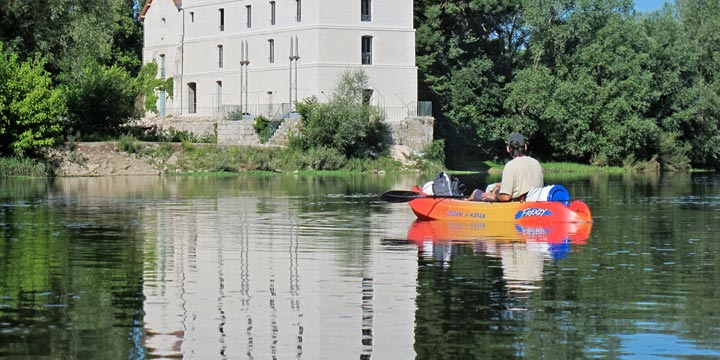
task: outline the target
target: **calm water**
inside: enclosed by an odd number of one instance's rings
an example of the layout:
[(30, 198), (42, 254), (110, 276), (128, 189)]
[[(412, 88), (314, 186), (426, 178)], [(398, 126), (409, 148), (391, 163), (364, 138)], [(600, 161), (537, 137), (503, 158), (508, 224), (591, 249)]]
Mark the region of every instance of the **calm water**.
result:
[[(51, 181), (0, 178), (0, 358), (109, 359), (179, 358), (198, 359), (392, 359), (542, 358), (551, 359), (612, 358), (720, 358), (720, 235), (720, 176), (672, 174), (664, 176), (596, 176), (546, 179), (546, 183), (561, 183), (591, 207), (595, 221), (591, 229), (524, 228), (484, 224), (417, 223), (407, 205), (379, 202), (378, 195), (390, 189), (405, 189), (426, 179), (413, 177), (294, 177), (164, 178), (154, 177), (70, 178)], [(461, 178), (471, 188), (496, 179), (483, 176)]]

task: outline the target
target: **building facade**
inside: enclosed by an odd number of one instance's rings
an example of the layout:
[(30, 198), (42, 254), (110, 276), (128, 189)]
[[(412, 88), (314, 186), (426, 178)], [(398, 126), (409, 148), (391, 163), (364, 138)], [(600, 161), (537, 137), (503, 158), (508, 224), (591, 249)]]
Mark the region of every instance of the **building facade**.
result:
[(417, 68), (415, 64), (415, 31), (413, 27), (413, 0), (378, 1), (374, 0), (147, 0), (141, 14), (145, 31), (143, 63), (156, 61), (160, 77), (173, 79), (173, 97), (161, 97), (158, 107), (159, 116), (229, 118), (236, 115), (254, 116), (261, 115), (276, 119), (287, 117), (297, 102), (314, 95), (322, 103), (328, 100), (341, 74), (348, 70), (362, 69), (369, 76), (369, 87), (366, 91), (368, 102), (385, 109), (388, 122), (400, 121), (411, 116), (417, 116)]

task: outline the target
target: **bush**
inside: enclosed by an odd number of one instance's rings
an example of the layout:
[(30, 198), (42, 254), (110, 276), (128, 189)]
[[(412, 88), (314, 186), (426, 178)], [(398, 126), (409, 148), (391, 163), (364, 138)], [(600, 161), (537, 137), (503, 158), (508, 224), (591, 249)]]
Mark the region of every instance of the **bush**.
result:
[(315, 170), (336, 170), (341, 168), (347, 163), (347, 158), (337, 150), (325, 147), (321, 147), (317, 148), (312, 148), (305, 153), (305, 157), (309, 168)]
[(44, 59), (38, 58), (21, 63), (16, 54), (5, 51), (0, 43), (0, 155), (9, 155), (30, 156), (39, 155), (41, 149), (55, 145), (62, 133), (61, 119), (66, 113), (64, 94), (61, 90), (52, 89), (52, 82), (50, 76), (44, 69)]
[(142, 147), (135, 137), (131, 135), (122, 135), (118, 140), (117, 146), (119, 151), (124, 151), (130, 154), (139, 153)]
[(121, 128), (129, 119), (139, 117), (139, 113), (135, 110), (135, 98), (139, 92), (136, 81), (123, 69), (115, 67), (107, 67), (97, 65), (91, 66), (71, 75), (69, 79), (65, 80), (68, 90), (68, 104), (70, 123), (71, 128), (75, 131), (81, 131), (85, 134), (116, 134), (120, 133)]
[(373, 158), (386, 154), (389, 148), (389, 127), (385, 121), (385, 115), (381, 109), (365, 103), (363, 97), (363, 90), (368, 88), (368, 76), (361, 70), (343, 73), (331, 98), (327, 104), (320, 104), (315, 97), (308, 98), (297, 106), (302, 119), (302, 124), (299, 136), (303, 149), (307, 149), (327, 147), (334, 149), (348, 157)]

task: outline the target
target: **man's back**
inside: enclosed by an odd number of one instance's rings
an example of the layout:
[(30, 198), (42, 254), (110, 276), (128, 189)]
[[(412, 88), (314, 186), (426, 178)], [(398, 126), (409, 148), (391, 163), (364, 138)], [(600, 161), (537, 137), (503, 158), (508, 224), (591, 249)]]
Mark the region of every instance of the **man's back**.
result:
[(519, 197), (525, 194), (532, 189), (544, 186), (543, 177), (543, 171), (539, 162), (534, 158), (527, 156), (520, 156), (515, 158), (506, 164), (503, 171), (500, 192), (502, 194), (509, 194), (514, 199)]

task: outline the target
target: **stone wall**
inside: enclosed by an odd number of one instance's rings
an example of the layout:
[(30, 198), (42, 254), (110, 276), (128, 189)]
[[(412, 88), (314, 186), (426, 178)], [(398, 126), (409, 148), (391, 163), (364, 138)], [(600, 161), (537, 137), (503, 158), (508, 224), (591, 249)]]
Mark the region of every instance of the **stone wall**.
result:
[[(252, 120), (217, 120), (210, 117), (187, 117), (185, 118), (150, 118), (142, 120), (140, 124), (144, 126), (155, 126), (160, 129), (167, 129), (171, 127), (178, 131), (188, 131), (199, 137), (208, 134), (216, 135), (218, 145), (237, 145), (241, 146), (260, 145), (260, 139), (254, 129)], [(418, 153), (433, 141), (433, 133), (434, 117), (410, 117), (400, 121), (390, 123), (392, 141), (394, 146), (402, 148), (405, 153)], [(299, 119), (295, 118), (284, 121), (276, 133), (267, 143), (274, 145), (286, 145), (288, 133), (299, 126)]]
[(433, 141), (433, 132), (434, 118), (430, 117), (410, 117), (401, 121), (392, 123), (390, 124), (392, 137), (394, 145), (399, 145), (406, 146), (418, 153)]
[(260, 139), (253, 126), (253, 121), (239, 120), (240, 121), (226, 120), (217, 120), (217, 141), (218, 145), (235, 145), (239, 146), (260, 145)]
[(176, 131), (185, 131), (193, 134), (197, 137), (202, 137), (208, 135), (216, 136), (216, 130), (215, 126), (217, 122), (213, 117), (168, 117), (164, 118), (156, 117), (141, 119), (138, 123), (138, 125), (148, 127), (155, 127), (159, 129), (166, 130), (172, 128)]

